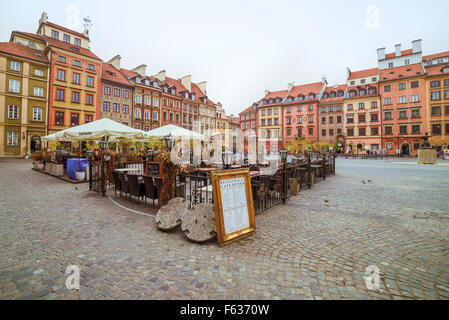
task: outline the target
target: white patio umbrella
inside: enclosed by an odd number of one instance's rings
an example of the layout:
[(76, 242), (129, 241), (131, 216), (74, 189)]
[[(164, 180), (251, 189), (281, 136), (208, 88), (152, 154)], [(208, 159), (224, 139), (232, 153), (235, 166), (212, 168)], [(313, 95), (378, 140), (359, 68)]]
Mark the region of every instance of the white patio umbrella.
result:
[(146, 138), (154, 137), (158, 137), (162, 138), (170, 134), (175, 138), (183, 138), (204, 140), (204, 136), (202, 134), (174, 125), (170, 124), (152, 130), (147, 132), (143, 132)]
[(43, 137), (42, 140), (53, 141), (78, 141), (82, 140), (86, 141), (93, 140), (100, 140), (104, 137), (114, 138), (121, 137), (132, 137), (137, 139), (141, 139), (145, 138), (145, 131), (132, 128), (110, 119), (106, 118), (102, 118), (102, 119), (66, 129)]

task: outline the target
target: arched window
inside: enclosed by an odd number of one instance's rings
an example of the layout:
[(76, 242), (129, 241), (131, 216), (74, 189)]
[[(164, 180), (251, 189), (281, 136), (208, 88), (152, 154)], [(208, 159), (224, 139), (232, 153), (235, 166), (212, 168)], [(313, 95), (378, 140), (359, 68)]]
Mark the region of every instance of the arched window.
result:
[(349, 91), (349, 97), (353, 97), (357, 95), (357, 91), (353, 89)]

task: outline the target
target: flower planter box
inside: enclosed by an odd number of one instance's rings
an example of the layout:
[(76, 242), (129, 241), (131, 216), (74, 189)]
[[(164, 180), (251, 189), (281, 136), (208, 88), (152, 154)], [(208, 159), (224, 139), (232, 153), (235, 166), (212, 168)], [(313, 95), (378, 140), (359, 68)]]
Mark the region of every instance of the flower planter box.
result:
[(47, 162), (45, 165), (45, 172), (49, 173), (50, 174), (51, 174), (52, 166), (53, 164), (51, 162)]
[(62, 164), (57, 164), (53, 163), (51, 169), (51, 174), (55, 176), (63, 176), (64, 174), (64, 165)]

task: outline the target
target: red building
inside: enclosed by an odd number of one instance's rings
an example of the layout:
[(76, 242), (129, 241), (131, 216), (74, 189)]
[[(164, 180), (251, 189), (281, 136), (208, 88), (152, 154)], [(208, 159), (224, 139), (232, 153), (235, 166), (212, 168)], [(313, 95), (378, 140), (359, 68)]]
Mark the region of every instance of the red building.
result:
[(300, 137), (303, 136), (313, 142), (317, 142), (319, 139), (319, 135), (318, 131), (319, 127), (318, 118), (318, 105), (320, 97), (327, 85), (327, 81), (323, 78), (321, 82), (295, 86), (289, 85), (289, 90), (285, 100), (283, 108), (284, 126), (283, 125), (284, 146), (296, 136)]
[(258, 120), (257, 113), (258, 115), (257, 108), (257, 104), (255, 103), (240, 113), (239, 114), (239, 126), (243, 133), (244, 139), (244, 145), (245, 153), (247, 153), (248, 147), (248, 139), (250, 133), (255, 135), (256, 139), (257, 138)]

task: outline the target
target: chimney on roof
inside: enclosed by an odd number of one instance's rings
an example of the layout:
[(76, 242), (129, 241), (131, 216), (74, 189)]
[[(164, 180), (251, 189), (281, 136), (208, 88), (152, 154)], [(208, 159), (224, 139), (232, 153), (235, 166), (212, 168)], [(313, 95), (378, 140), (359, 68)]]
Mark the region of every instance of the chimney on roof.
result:
[(191, 91), (191, 75), (187, 75), (187, 76), (182, 77), (180, 80), (183, 86), (189, 91)]
[(87, 28), (83, 31), (83, 35), (88, 38), (89, 38), (89, 30)]
[(156, 78), (162, 82), (165, 82), (166, 76), (166, 72), (165, 70), (161, 70), (158, 74), (155, 75), (155, 79)]
[(323, 84), (327, 84), (327, 80), (325, 75), (322, 75), (321, 79), (321, 83)]
[(117, 69), (117, 70), (121, 70), (120, 69), (121, 56), (119, 55), (117, 55), (115, 56), (107, 62), (113, 65), (113, 67)]
[(382, 48), (377, 49), (378, 60), (382, 60), (386, 58), (385, 57), (386, 48), (384, 47)]
[(396, 44), (395, 47), (395, 51), (396, 57), (402, 56), (401, 55), (401, 44)]
[(197, 84), (201, 91), (206, 97), (207, 93), (206, 95), (207, 82), (205, 81), (201, 81), (203, 82), (200, 82)]
[(43, 12), (39, 21), (39, 26), (42, 23), (47, 23), (48, 21), (48, 14), (45, 12)]
[(347, 77), (346, 77), (348, 80), (351, 73), (351, 71), (349, 67), (346, 68)]
[(423, 40), (420, 39), (412, 41), (412, 51), (413, 53), (422, 52), (422, 41)]
[(271, 92), (269, 90), (265, 90), (265, 96), (269, 94)]
[(142, 64), (135, 68), (130, 71), (133, 71), (137, 73), (142, 77), (145, 77), (146, 75), (146, 67), (148, 67), (144, 64)]
[(288, 83), (288, 93), (290, 93), (294, 86), (293, 83)]

